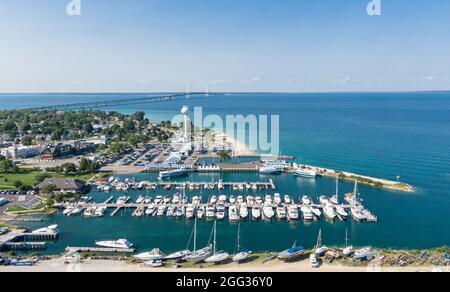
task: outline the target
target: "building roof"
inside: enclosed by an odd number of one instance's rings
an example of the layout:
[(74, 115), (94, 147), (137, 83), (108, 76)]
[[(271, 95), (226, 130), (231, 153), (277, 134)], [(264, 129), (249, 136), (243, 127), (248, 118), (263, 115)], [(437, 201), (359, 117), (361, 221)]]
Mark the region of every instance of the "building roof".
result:
[(37, 188), (42, 189), (52, 184), (55, 185), (57, 190), (82, 191), (85, 187), (86, 185), (84, 181), (78, 179), (62, 178), (46, 178), (43, 182), (38, 185)]

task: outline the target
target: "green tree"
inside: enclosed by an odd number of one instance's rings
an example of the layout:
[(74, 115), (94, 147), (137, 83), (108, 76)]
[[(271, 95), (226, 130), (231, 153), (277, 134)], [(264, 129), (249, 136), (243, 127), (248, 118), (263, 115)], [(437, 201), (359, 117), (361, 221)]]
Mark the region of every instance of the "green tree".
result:
[(7, 159), (3, 159), (5, 160), (0, 161), (0, 173), (16, 173), (17, 171), (17, 166), (12, 162), (14, 161)]
[(20, 181), (15, 181), (13, 184), (15, 188), (19, 188), (24, 184)]
[(228, 151), (222, 150), (217, 153), (217, 154), (220, 159), (224, 160), (224, 161), (232, 159), (231, 158), (231, 156)]
[(37, 185), (44, 181), (46, 178), (50, 178), (53, 177), (49, 174), (45, 173), (39, 173), (41, 174), (37, 174), (35, 178), (36, 180), (35, 186), (36, 185)]
[(21, 143), (26, 146), (31, 146), (33, 142), (33, 137), (28, 135), (26, 137), (25, 135), (22, 139)]

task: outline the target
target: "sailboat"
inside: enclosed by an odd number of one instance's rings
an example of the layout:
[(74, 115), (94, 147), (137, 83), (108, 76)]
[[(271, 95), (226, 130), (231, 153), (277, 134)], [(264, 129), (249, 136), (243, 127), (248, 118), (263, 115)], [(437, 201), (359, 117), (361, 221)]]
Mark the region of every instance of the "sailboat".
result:
[(215, 221), (214, 224), (214, 232), (213, 251), (213, 255), (205, 259), (206, 264), (207, 263), (210, 263), (219, 264), (229, 259), (230, 255), (227, 253), (223, 251), (219, 251), (219, 252), (216, 251), (217, 245), (217, 221)]
[(336, 191), (335, 195), (331, 197), (330, 202), (335, 205), (339, 205), (339, 178), (340, 177), (336, 176)]
[(348, 246), (348, 240), (349, 242), (348, 233), (348, 229), (346, 229), (345, 244), (345, 249), (343, 250), (343, 254), (345, 257), (349, 257), (353, 252), (353, 246)]
[(319, 232), (316, 247), (315, 251), (315, 255), (319, 256), (323, 256), (327, 251), (328, 249), (328, 247), (322, 245), (322, 232), (320, 228)]
[[(234, 261), (232, 262), (240, 263), (248, 259), (251, 252), (245, 249), (243, 249), (243, 250), (235, 255), (232, 260)], [(240, 224), (238, 224), (238, 228), (237, 243), (237, 251), (239, 251), (241, 247), (240, 244)]]
[(196, 248), (197, 242), (196, 244), (197, 236), (197, 219), (195, 219), (194, 228), (194, 251), (182, 259), (189, 262), (193, 262), (197, 263), (202, 261), (209, 257), (211, 255), (213, 247), (208, 242), (208, 245), (202, 249), (198, 250)]
[(297, 246), (297, 244), (295, 241), (292, 247), (292, 248), (286, 250), (279, 253), (277, 257), (278, 257), (279, 260), (286, 261), (291, 261), (296, 259), (303, 255), (305, 251), (305, 248), (301, 246)]

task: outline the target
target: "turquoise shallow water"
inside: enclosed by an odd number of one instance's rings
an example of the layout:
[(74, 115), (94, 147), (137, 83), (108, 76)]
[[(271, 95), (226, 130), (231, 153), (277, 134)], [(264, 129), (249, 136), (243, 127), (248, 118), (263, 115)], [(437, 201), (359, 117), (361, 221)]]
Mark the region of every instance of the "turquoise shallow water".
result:
[[(320, 222), (309, 225), (301, 223), (294, 225), (284, 222), (263, 223), (245, 222), (242, 226), (244, 244), (255, 251), (278, 250), (291, 245), (294, 240), (309, 247), (314, 244), (319, 228), (323, 229), (325, 243), (329, 245), (341, 245), (347, 227), (353, 244), (400, 248), (429, 248), (450, 244), (450, 93), (324, 93), (320, 94), (237, 94), (156, 104), (126, 106), (112, 109), (124, 112), (145, 110), (152, 121), (169, 119), (179, 111), (181, 105), (203, 106), (204, 113), (225, 114), (280, 114), (280, 130), (282, 154), (296, 155), (298, 161), (315, 165), (393, 179), (398, 175), (405, 181), (417, 187), (418, 192), (413, 194), (398, 193), (361, 187), (360, 190), (368, 208), (378, 215), (380, 222), (376, 224), (334, 223)], [(61, 252), (66, 245), (89, 245), (98, 239), (108, 239), (126, 236), (144, 250), (156, 247), (169, 251), (185, 248), (193, 223), (163, 218), (151, 218), (135, 219), (125, 213), (121, 216), (92, 220), (77, 218), (49, 217), (43, 224), (29, 224), (33, 227), (54, 223), (59, 224), (64, 233), (62, 239), (50, 247), (49, 252)], [(281, 193), (295, 195), (307, 193), (315, 197), (321, 193), (334, 193), (334, 182), (324, 178), (315, 182), (282, 175), (274, 178)], [(80, 95), (61, 94), (46, 96), (45, 100), (55, 104), (80, 101), (134, 97), (136, 94), (100, 95)], [(0, 105), (5, 108), (38, 106), (42, 96), (33, 94), (13, 95), (2, 94), (0, 98)], [(226, 222), (219, 223), (219, 237), (221, 248), (233, 251), (237, 227)], [(224, 180), (257, 180), (257, 174), (226, 174)], [(200, 240), (207, 241), (212, 223), (200, 222)], [(194, 175), (190, 180), (211, 180), (210, 176)], [(351, 190), (352, 184), (341, 183), (342, 192)], [(149, 179), (152, 175), (144, 174), (142, 178)]]

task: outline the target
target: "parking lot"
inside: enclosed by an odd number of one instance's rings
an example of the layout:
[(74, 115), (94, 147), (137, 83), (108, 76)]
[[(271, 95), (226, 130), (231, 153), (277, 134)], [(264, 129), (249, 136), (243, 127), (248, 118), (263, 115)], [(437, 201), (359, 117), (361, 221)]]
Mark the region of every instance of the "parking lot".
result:
[(16, 206), (22, 206), (28, 209), (31, 209), (43, 201), (34, 195), (10, 195), (0, 194), (0, 198), (5, 198), (8, 202), (0, 207), (0, 214), (3, 214), (8, 208)]

